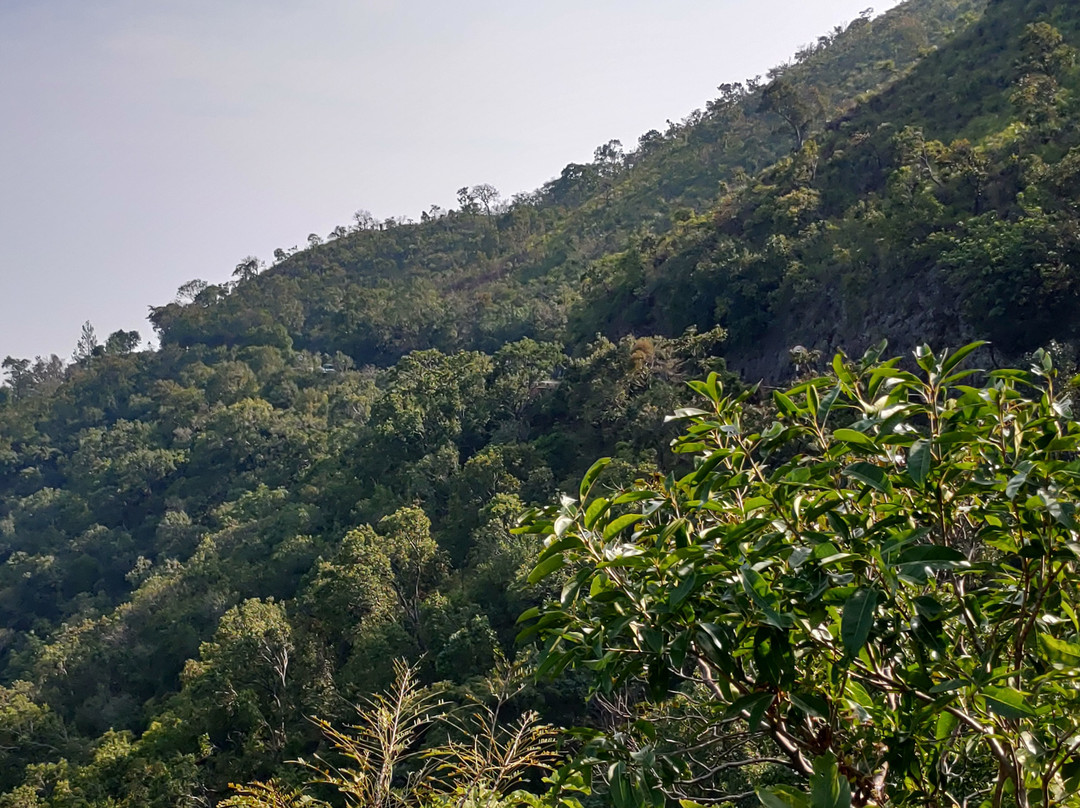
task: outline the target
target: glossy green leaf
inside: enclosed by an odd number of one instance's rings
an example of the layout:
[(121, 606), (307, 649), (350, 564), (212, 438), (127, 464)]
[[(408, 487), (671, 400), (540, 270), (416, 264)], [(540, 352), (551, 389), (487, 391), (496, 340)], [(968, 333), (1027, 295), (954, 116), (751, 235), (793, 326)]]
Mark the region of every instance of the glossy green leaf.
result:
[(668, 607), (674, 608), (684, 601), (693, 590), (697, 582), (697, 577), (693, 572), (680, 581), (678, 585), (672, 590), (668, 600)]
[(977, 349), (989, 343), (985, 341), (975, 341), (964, 346), (949, 354), (941, 364), (941, 372), (943, 375), (949, 373), (972, 352)]
[(885, 470), (878, 466), (865, 462), (858, 462), (847, 467), (844, 471), (845, 475), (878, 491), (885, 492), (888, 488), (888, 480)]
[(594, 463), (586, 473), (583, 478), (579, 488), (580, 500), (584, 504), (592, 487), (596, 480), (602, 472), (611, 462), (611, 458), (601, 458)]
[(817, 408), (816, 416), (818, 423), (824, 423), (838, 400), (842, 388), (838, 384), (830, 389), (821, 400)]
[(917, 440), (909, 449), (907, 469), (909, 475), (917, 486), (921, 487), (925, 484), (929, 474), (932, 459), (931, 444), (925, 440)]
[(851, 808), (851, 786), (846, 777), (841, 775), (836, 758), (832, 753), (817, 757), (814, 761), (813, 770), (810, 779), (810, 801), (813, 808)]
[(1034, 464), (1025, 460), (1017, 468), (1017, 472), (1008, 482), (1006, 488), (1006, 495), (1009, 500), (1014, 500), (1026, 482), (1031, 472), (1034, 468)]
[(834, 430), (833, 435), (834, 440), (842, 441), (868, 450), (875, 451), (879, 448), (876, 443), (870, 436), (852, 429), (844, 428)]
[(1006, 719), (1015, 720), (1036, 717), (1036, 713), (1026, 702), (1026, 695), (1011, 687), (985, 687), (982, 692), (989, 710)]
[(797, 414), (800, 410), (793, 400), (785, 394), (779, 391), (774, 391), (773, 395), (773, 399), (779, 411), (785, 416), (789, 416)]
[(534, 568), (528, 577), (529, 584), (535, 584), (547, 577), (551, 574), (565, 566), (565, 558), (561, 555), (553, 555), (540, 563)]
[(642, 514), (628, 514), (617, 518), (608, 524), (603, 531), (603, 536), (605, 540), (609, 539), (617, 535), (627, 528), (632, 526), (639, 522), (644, 518)]
[(1055, 667), (1065, 670), (1075, 670), (1080, 669), (1080, 645), (1064, 641), (1047, 634), (1039, 634), (1039, 641), (1047, 658)]
[(942, 741), (948, 739), (959, 724), (959, 719), (952, 713), (946, 710), (942, 710), (938, 715), (935, 726), (935, 740)]
[(813, 717), (825, 719), (829, 718), (830, 712), (828, 702), (821, 696), (817, 694), (808, 692), (796, 692), (789, 695), (793, 704), (805, 713)]
[(611, 506), (611, 502), (605, 498), (599, 497), (590, 502), (585, 514), (583, 522), (585, 529), (591, 529), (595, 525), (597, 521)]
[(875, 589), (864, 588), (858, 590), (848, 600), (843, 607), (841, 625), (841, 638), (846, 651), (852, 656), (856, 656), (866, 644), (874, 624), (878, 595)]

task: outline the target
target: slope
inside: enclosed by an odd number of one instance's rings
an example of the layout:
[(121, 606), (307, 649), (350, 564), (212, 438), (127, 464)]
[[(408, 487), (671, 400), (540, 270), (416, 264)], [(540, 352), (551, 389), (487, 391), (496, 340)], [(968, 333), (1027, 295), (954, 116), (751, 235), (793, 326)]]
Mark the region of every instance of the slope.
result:
[[(768, 86), (757, 80), (721, 87), (721, 96), (663, 132), (649, 131), (628, 154), (615, 142), (599, 147), (593, 164), (572, 164), (538, 191), (498, 205), (486, 185), (461, 190), (459, 210), (425, 212), (420, 223), (374, 222), (361, 215), (351, 233), (339, 228), (331, 241), (294, 253), (262, 275), (231, 284), (189, 288), (193, 295), (152, 311), (163, 344), (285, 344), (330, 354), (341, 351), (360, 364), (391, 362), (408, 351), (422, 348), (495, 350), (504, 342), (525, 337), (564, 340), (583, 348), (582, 335), (566, 332), (568, 311), (582, 299), (581, 279), (601, 257), (621, 249), (642, 233), (661, 235), (692, 212), (706, 210), (735, 178), (757, 173), (791, 150), (796, 140), (784, 116), (796, 115), (800, 137), (850, 108), (861, 95), (893, 83), (952, 32), (975, 19), (983, 4), (974, 0), (913, 0), (874, 20), (861, 18), (845, 29), (831, 32), (800, 53), (796, 62), (773, 70)], [(251, 264), (240, 276), (256, 275)]]
[(1077, 158), (1075, 46), (1080, 45), (1080, 17), (1074, 3), (993, 2), (982, 20), (918, 64), (908, 77), (838, 120), (796, 154), (732, 189), (710, 213), (688, 219), (664, 239), (645, 238), (597, 265), (583, 298), (608, 303), (576, 307), (571, 317), (576, 333), (678, 333), (686, 327), (721, 325), (730, 332), (725, 355), (740, 371), (774, 380), (791, 371), (788, 349), (796, 345), (826, 354), (839, 347), (855, 353), (885, 337), (902, 351), (924, 340), (951, 345), (974, 338), (992, 339), (998, 358), (1017, 356), (1054, 340), (1071, 355), (1077, 313), (1077, 218), (1071, 199)]
[[(448, 680), (462, 699), (501, 656), (513, 653), (514, 622), (523, 610), (554, 593), (530, 584), (525, 574), (540, 548), (508, 530), (520, 511), (566, 492), (594, 455), (614, 454), (600, 485), (673, 471), (675, 460), (654, 455), (665, 414), (686, 402), (686, 379), (725, 367), (720, 354), (779, 376), (792, 370), (787, 348), (805, 333), (808, 347), (864, 338), (872, 325), (902, 340), (999, 327), (1020, 349), (1068, 325), (1069, 234), (1076, 212), (1075, 114), (1066, 91), (1076, 80), (1061, 43), (1028, 24), (1047, 14), (1073, 40), (1077, 14), (1067, 3), (993, 3), (983, 23), (915, 63), (927, 41), (940, 41), (970, 5), (915, 2), (878, 21), (859, 22), (775, 76), (768, 86), (726, 91), (724, 101), (616, 162), (610, 150), (505, 210), (485, 210), (484, 190), (463, 193), (462, 209), (413, 224), (372, 225), (296, 254), (262, 274), (244, 262), (237, 285), (188, 289), (193, 300), (156, 310), (162, 350), (137, 354), (120, 338), (68, 369), (25, 367), (0, 394), (0, 645), (5, 681), (0, 696), (0, 805), (167, 805), (217, 802), (228, 782), (276, 774), (283, 760), (320, 749), (308, 715), (347, 720), (353, 702), (386, 683), (394, 656), (416, 660), (425, 681)], [(885, 75), (891, 96), (917, 106), (950, 64), (978, 71), (970, 51), (1001, 52), (1005, 73), (978, 85), (997, 92), (933, 136), (969, 133), (980, 142), (941, 144), (885, 107), (853, 98)], [(583, 692), (573, 681), (527, 689), (513, 708), (538, 707), (558, 723), (581, 717)], [(782, 112), (841, 110), (828, 129), (792, 127)], [(904, 307), (922, 319), (896, 324), (882, 315)], [(1013, 109), (1022, 122), (986, 117), (986, 109)], [(1037, 281), (1008, 296), (1025, 267)]]

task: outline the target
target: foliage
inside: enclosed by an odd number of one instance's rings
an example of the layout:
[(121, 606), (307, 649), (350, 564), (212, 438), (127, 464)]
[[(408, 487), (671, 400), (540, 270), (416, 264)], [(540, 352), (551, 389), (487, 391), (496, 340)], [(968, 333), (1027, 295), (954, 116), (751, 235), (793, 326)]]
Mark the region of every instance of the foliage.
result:
[[(816, 792), (830, 789), (830, 805), (911, 804), (1057, 805), (1078, 788), (1080, 731), (1076, 674), (1080, 669), (1075, 502), (1080, 494), (1080, 430), (1046, 353), (1038, 353), (1030, 371), (994, 370), (976, 387), (960, 363), (978, 344), (951, 353), (916, 352), (917, 375), (877, 359), (880, 347), (855, 364), (836, 356), (834, 373), (773, 395), (777, 420), (758, 430), (747, 412), (751, 394), (727, 395), (716, 377), (692, 383), (707, 407), (675, 413), (687, 426), (672, 448), (695, 459), (694, 469), (683, 477), (640, 481), (628, 489), (598, 493), (593, 484), (601, 462), (582, 480), (581, 495), (525, 528), (549, 536), (532, 577), (535, 581), (566, 567), (561, 601), (532, 611), (537, 621), (525, 633), (546, 640), (541, 672), (586, 664), (601, 693), (640, 680), (660, 700), (697, 681), (696, 697), (716, 723), (767, 738), (775, 754), (748, 758), (742, 765), (759, 765), (765, 759), (809, 780), (811, 796), (799, 798), (786, 786), (761, 794), (766, 805), (825, 804)], [(612, 782), (616, 803), (659, 802), (643, 789), (620, 800)], [(656, 774), (643, 765), (642, 785)]]
[[(312, 785), (330, 786), (348, 805), (369, 808), (404, 808), (421, 805), (490, 806), (528, 802), (529, 793), (516, 790), (528, 775), (552, 771), (555, 760), (555, 729), (540, 722), (536, 713), (526, 712), (507, 728), (500, 725), (500, 714), (512, 692), (497, 693), (494, 708), (475, 698), (471, 710), (455, 710), (440, 698), (439, 692), (421, 688), (415, 670), (400, 661), (395, 663), (396, 678), (390, 692), (374, 696), (359, 708), (359, 722), (341, 731), (321, 719), (316, 721), (340, 763), (330, 763), (322, 757), (296, 761), (312, 773)], [(272, 781), (234, 787), (237, 793), (221, 804), (230, 808), (288, 808), (305, 805), (327, 805), (299, 789), (290, 789)], [(425, 736), (450, 732), (444, 743), (422, 746)]]
[[(691, 403), (685, 380), (717, 373), (726, 390), (741, 390), (727, 363), (755, 378), (813, 377), (833, 348), (887, 335), (902, 347), (992, 337), (979, 358), (997, 365), (1044, 344), (1067, 365), (1077, 357), (1079, 140), (1075, 129), (1080, 23), (1075, 4), (1042, 0), (913, 0), (827, 33), (763, 78), (723, 85), (706, 107), (626, 147), (611, 140), (535, 192), (505, 200), (488, 184), (462, 187), (458, 210), (429, 209), (415, 223), (357, 212), (354, 224), (276, 252), (272, 268), (247, 255), (225, 282), (191, 281), (151, 314), (162, 347), (142, 351), (135, 331), (89, 337), (73, 365), (55, 357), (5, 358), (0, 395), (0, 720), (0, 804), (113, 807), (217, 803), (231, 781), (273, 783), (285, 803), (305, 797), (289, 759), (332, 755), (332, 745), (307, 715), (341, 728), (355, 704), (394, 684), (390, 659), (406, 658), (425, 687), (443, 681), (474, 738), (485, 738), (487, 700), (469, 702), (497, 660), (512, 653), (518, 614), (559, 593), (565, 573), (528, 581), (542, 547), (538, 534), (511, 534), (516, 514), (572, 489), (598, 454), (614, 456), (595, 482), (598, 491), (687, 474), (695, 453), (656, 453), (680, 428), (662, 417)], [(586, 704), (588, 669), (524, 689), (501, 715), (499, 734), (530, 709), (552, 724), (582, 724), (586, 752), (627, 774), (628, 791), (702, 802), (800, 780), (768, 736), (718, 719), (704, 679), (656, 704), (638, 679)], [(463, 732), (442, 726), (423, 743), (450, 744)], [(767, 412), (755, 401), (744, 412), (759, 433)], [(435, 801), (470, 801), (445, 789)], [(541, 799), (531, 779), (523, 804)]]

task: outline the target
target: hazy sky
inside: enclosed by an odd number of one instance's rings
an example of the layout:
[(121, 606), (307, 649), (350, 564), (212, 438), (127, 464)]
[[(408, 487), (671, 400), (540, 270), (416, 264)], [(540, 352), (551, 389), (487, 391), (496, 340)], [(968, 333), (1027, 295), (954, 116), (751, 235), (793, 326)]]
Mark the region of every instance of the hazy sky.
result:
[(488, 182), (507, 194), (535, 189), (571, 161), (588, 161), (596, 145), (618, 137), (630, 148), (641, 133), (684, 117), (716, 94), (715, 85), (763, 73), (818, 35), (857, 16), (869, 0), (307, 0), (0, 0), (0, 357), (54, 353), (69, 357), (84, 319), (92, 321), (100, 338), (121, 327), (150, 337), (146, 307), (166, 303), (187, 279), (223, 281), (242, 257), (302, 243), (309, 232), (325, 234), (361, 207), (378, 216), (417, 216), (433, 203), (452, 207), (457, 187)]

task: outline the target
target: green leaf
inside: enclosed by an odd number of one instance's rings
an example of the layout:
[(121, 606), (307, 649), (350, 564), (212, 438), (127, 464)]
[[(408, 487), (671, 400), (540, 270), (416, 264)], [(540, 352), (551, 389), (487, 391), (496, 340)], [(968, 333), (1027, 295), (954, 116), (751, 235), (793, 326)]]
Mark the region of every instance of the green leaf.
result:
[(821, 696), (811, 693), (792, 693), (790, 697), (793, 704), (805, 713), (811, 716), (824, 719), (828, 719), (830, 711), (828, 702)]
[(825, 421), (839, 397), (842, 388), (838, 384), (827, 392), (825, 396), (821, 401), (817, 409), (816, 415), (816, 419), (820, 424)]
[(1027, 718), (1035, 718), (1037, 714), (1026, 703), (1024, 693), (1013, 688), (1005, 687), (985, 687), (982, 692), (989, 710), (1002, 717), (1011, 720), (1017, 720)]
[(854, 657), (860, 652), (866, 643), (873, 625), (878, 596), (876, 590), (864, 588), (855, 592), (844, 605), (842, 614), (841, 627), (841, 638), (848, 653)]
[(959, 719), (950, 712), (946, 710), (942, 710), (939, 714), (936, 722), (935, 731), (935, 740), (942, 741), (948, 739), (959, 724)]
[(844, 474), (883, 493), (888, 490), (888, 481), (886, 473), (881, 467), (865, 462), (858, 462), (846, 468)]
[(620, 761), (609, 769), (608, 775), (609, 783), (609, 793), (615, 808), (633, 808), (634, 802), (632, 795), (632, 787), (627, 776), (624, 763)]
[(921, 487), (925, 485), (930, 469), (932, 457), (931, 444), (924, 440), (918, 440), (911, 447), (909, 451), (907, 470), (909, 475), (917, 486)]
[(923, 595), (915, 598), (914, 603), (917, 613), (923, 618), (927, 620), (934, 621), (939, 620), (945, 613), (945, 607), (933, 597), (929, 595)]
[(838, 353), (833, 356), (832, 364), (833, 370), (839, 381), (849, 383), (854, 380), (851, 373), (844, 364), (844, 358), (842, 354)]
[(517, 620), (515, 624), (520, 624), (539, 617), (540, 613), (540, 609), (538, 606), (534, 606), (522, 613)]
[(773, 396), (774, 402), (781, 413), (786, 416), (796, 415), (800, 410), (799, 408), (790, 397), (779, 391), (774, 391)]
[(956, 549), (937, 545), (928, 545), (924, 544), (907, 548), (895, 561), (890, 560), (900, 575), (919, 580), (924, 580), (928, 574), (939, 571), (954, 569), (965, 566), (967, 562), (966, 556)]
[(810, 802), (814, 808), (851, 808), (851, 788), (847, 778), (841, 775), (838, 766), (836, 757), (830, 753), (816, 758), (813, 765), (813, 772), (810, 778)]
[(579, 490), (580, 496), (580, 501), (584, 503), (593, 485), (605, 467), (611, 463), (611, 458), (601, 458), (593, 464), (583, 477)]
[(692, 592), (697, 582), (696, 574), (692, 573), (680, 581), (678, 585), (671, 591), (668, 602), (669, 608), (675, 608)]
[(765, 808), (812, 808), (810, 800), (806, 795), (789, 786), (783, 785), (779, 785), (764, 789), (759, 789), (756, 794)]
[(723, 630), (719, 625), (711, 623), (701, 623), (696, 638), (696, 645), (703, 650), (707, 656), (715, 661), (723, 659), (729, 652), (729, 644)]
[(763, 613), (766, 623), (780, 629), (785, 629), (791, 626), (791, 615), (782, 615), (778, 612), (779, 606), (779, 600), (776, 594), (771, 591), (768, 584), (762, 576), (750, 567), (743, 567), (740, 571), (744, 589), (758, 609)]
[(589, 505), (586, 511), (584, 519), (584, 527), (589, 530), (595, 525), (600, 516), (611, 507), (611, 502), (605, 498), (601, 497), (593, 500)]
[(529, 584), (535, 584), (542, 580), (554, 572), (565, 566), (565, 561), (562, 555), (553, 555), (537, 565), (533, 570), (528, 577)]
[(1045, 634), (1039, 634), (1039, 640), (1049, 661), (1059, 670), (1074, 670), (1080, 668), (1080, 645), (1066, 642)]
[(629, 491), (618, 496), (612, 502), (613, 505), (618, 505), (638, 502), (656, 497), (655, 491)]
[(962, 347), (950, 355), (942, 362), (941, 369), (942, 375), (946, 375), (962, 361), (967, 356), (973, 351), (984, 345), (989, 344), (985, 341), (977, 341), (968, 344)]
[(1006, 495), (1009, 500), (1014, 500), (1025, 483), (1034, 467), (1033, 463), (1029, 461), (1024, 461), (1018, 465), (1017, 472), (1008, 482), (1006, 488)]
[(605, 527), (603, 535), (604, 540), (610, 539), (628, 527), (635, 524), (645, 517), (641, 514), (627, 514), (614, 520)]
[(775, 701), (775, 694), (766, 692), (758, 692), (743, 696), (735, 700), (725, 712), (725, 718), (744, 717), (747, 721), (751, 731), (756, 731), (764, 714)]
[(833, 435), (834, 439), (864, 448), (875, 452), (878, 448), (876, 443), (870, 436), (852, 429), (844, 428), (834, 430)]
[(914, 352), (915, 359), (920, 368), (929, 373), (933, 372), (938, 364), (937, 359), (928, 345), (924, 344), (917, 347)]

